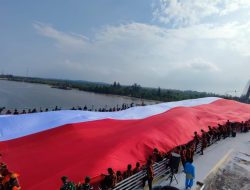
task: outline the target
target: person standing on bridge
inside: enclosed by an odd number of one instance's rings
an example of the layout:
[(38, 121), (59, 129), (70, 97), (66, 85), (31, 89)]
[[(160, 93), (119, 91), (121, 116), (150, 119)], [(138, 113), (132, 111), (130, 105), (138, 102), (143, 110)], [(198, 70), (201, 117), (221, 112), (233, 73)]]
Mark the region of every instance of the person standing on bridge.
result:
[(145, 186), (145, 182), (148, 181), (149, 190), (152, 190), (152, 184), (154, 176), (153, 165), (153, 161), (151, 157), (151, 155), (148, 159), (144, 169), (145, 169), (146, 175), (143, 179), (143, 187)]
[(61, 179), (63, 184), (60, 189), (61, 190), (76, 190), (75, 184), (73, 182), (69, 181), (67, 176), (65, 176), (61, 177)]
[(186, 189), (191, 189), (191, 188), (193, 185), (193, 181), (195, 177), (195, 168), (193, 164), (192, 165), (193, 161), (194, 160), (191, 159), (187, 160), (187, 161), (185, 165), (184, 172), (186, 174), (186, 178), (185, 185)]
[(85, 183), (81, 184), (78, 185), (77, 190), (93, 190), (93, 188), (90, 184), (91, 178), (88, 176), (86, 176), (85, 179)]
[(146, 171), (146, 175), (148, 183), (149, 189), (150, 190), (152, 190), (152, 184), (154, 176), (153, 165), (153, 164), (152, 160), (148, 160), (147, 162)]

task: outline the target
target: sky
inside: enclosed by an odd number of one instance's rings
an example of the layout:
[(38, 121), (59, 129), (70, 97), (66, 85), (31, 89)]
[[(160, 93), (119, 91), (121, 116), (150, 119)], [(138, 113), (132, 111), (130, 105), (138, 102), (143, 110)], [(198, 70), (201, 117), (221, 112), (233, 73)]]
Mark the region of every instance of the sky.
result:
[(233, 95), (240, 95), (250, 78), (250, 0), (63, 0), (45, 0), (41, 1), (25, 0), (20, 1), (8, 0), (0, 0), (0, 73), (51, 78), (94, 81), (112, 83), (118, 80), (121, 84), (128, 85), (135, 83), (148, 87), (202, 91)]

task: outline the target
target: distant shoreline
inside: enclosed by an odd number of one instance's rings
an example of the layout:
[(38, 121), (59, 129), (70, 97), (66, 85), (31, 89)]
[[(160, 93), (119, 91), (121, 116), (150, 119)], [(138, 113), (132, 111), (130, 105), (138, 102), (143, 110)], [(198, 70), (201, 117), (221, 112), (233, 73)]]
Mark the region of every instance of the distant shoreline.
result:
[(6, 80), (11, 81), (33, 83), (50, 85), (53, 88), (58, 88), (64, 90), (68, 90), (75, 89), (81, 91), (92, 92), (100, 94), (115, 95), (126, 97), (134, 98), (143, 100), (159, 102), (165, 102), (178, 101), (188, 99), (194, 99), (206, 97), (219, 97), (227, 99), (231, 99), (239, 101), (241, 99), (238, 97), (224, 96), (212, 93), (200, 92), (188, 90), (189, 91), (185, 91), (170, 89), (152, 88), (142, 87), (138, 84), (134, 83), (134, 84), (130, 86), (120, 85), (120, 83), (115, 81), (113, 84), (109, 84), (105, 83), (84, 81), (74, 80), (50, 79), (44, 78), (32, 77), (28, 77), (9, 75), (0, 75), (0, 80)]
[(114, 94), (107, 94), (101, 93), (90, 91), (80, 90), (76, 88), (73, 88), (67, 89), (56, 86), (52, 86), (51, 84), (43, 83), (32, 82), (16, 80), (10, 80), (6, 78), (0, 78), (0, 80), (4, 81), (13, 82), (22, 82), (30, 84), (45, 85), (51, 87), (49, 88), (53, 88), (61, 90), (67, 90), (65, 91), (72, 90), (76, 90), (80, 92), (82, 91), (83, 92), (93, 93), (103, 95), (112, 96), (116, 97), (129, 98), (129, 99), (131, 98), (135, 100), (141, 100), (142, 102), (145, 101), (150, 102), (155, 104), (159, 103), (163, 103), (160, 101), (148, 99), (142, 99), (140, 98), (127, 96)]

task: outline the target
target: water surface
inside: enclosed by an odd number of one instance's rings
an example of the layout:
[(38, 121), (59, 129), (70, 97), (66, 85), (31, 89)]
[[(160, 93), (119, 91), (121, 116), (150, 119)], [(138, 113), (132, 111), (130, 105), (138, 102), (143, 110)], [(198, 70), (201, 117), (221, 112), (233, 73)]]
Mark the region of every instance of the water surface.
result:
[[(121, 107), (123, 103), (130, 105), (132, 102), (136, 104), (141, 104), (142, 100), (134, 98), (114, 95), (110, 95), (100, 94), (90, 92), (75, 90), (67, 90), (51, 88), (49, 85), (38, 84), (19, 82), (12, 81), (0, 80), (0, 107), (4, 106), (8, 109), (19, 109), (47, 108), (52, 109), (56, 106), (60, 107), (64, 109), (68, 109), (79, 106), (84, 107), (85, 105), (90, 109), (108, 108), (117, 106)], [(149, 104), (154, 104), (155, 101), (144, 100), (144, 103)]]

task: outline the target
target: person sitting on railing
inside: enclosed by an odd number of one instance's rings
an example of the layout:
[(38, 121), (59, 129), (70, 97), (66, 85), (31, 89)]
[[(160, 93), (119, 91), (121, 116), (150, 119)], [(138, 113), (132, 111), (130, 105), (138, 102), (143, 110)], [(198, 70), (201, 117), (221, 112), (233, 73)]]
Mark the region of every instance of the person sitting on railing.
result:
[(123, 175), (124, 179), (125, 179), (133, 175), (132, 166), (131, 164), (128, 164), (127, 169), (124, 173)]
[(139, 172), (140, 171), (141, 171), (140, 163), (138, 162), (137, 161), (136, 166), (133, 170), (133, 174), (135, 174)]
[(121, 171), (118, 170), (116, 173), (117, 181), (117, 183), (121, 182), (123, 179), (123, 177)]
[(77, 188), (77, 190), (93, 190), (93, 188), (90, 184), (91, 178), (88, 176), (86, 176), (85, 179), (85, 183), (79, 184)]
[(163, 156), (161, 154), (156, 147), (155, 149), (154, 147), (153, 154), (153, 159), (155, 162), (159, 162), (163, 160)]
[(63, 184), (60, 189), (61, 190), (76, 190), (75, 184), (73, 182), (69, 181), (67, 176), (65, 176), (61, 177), (61, 179)]

